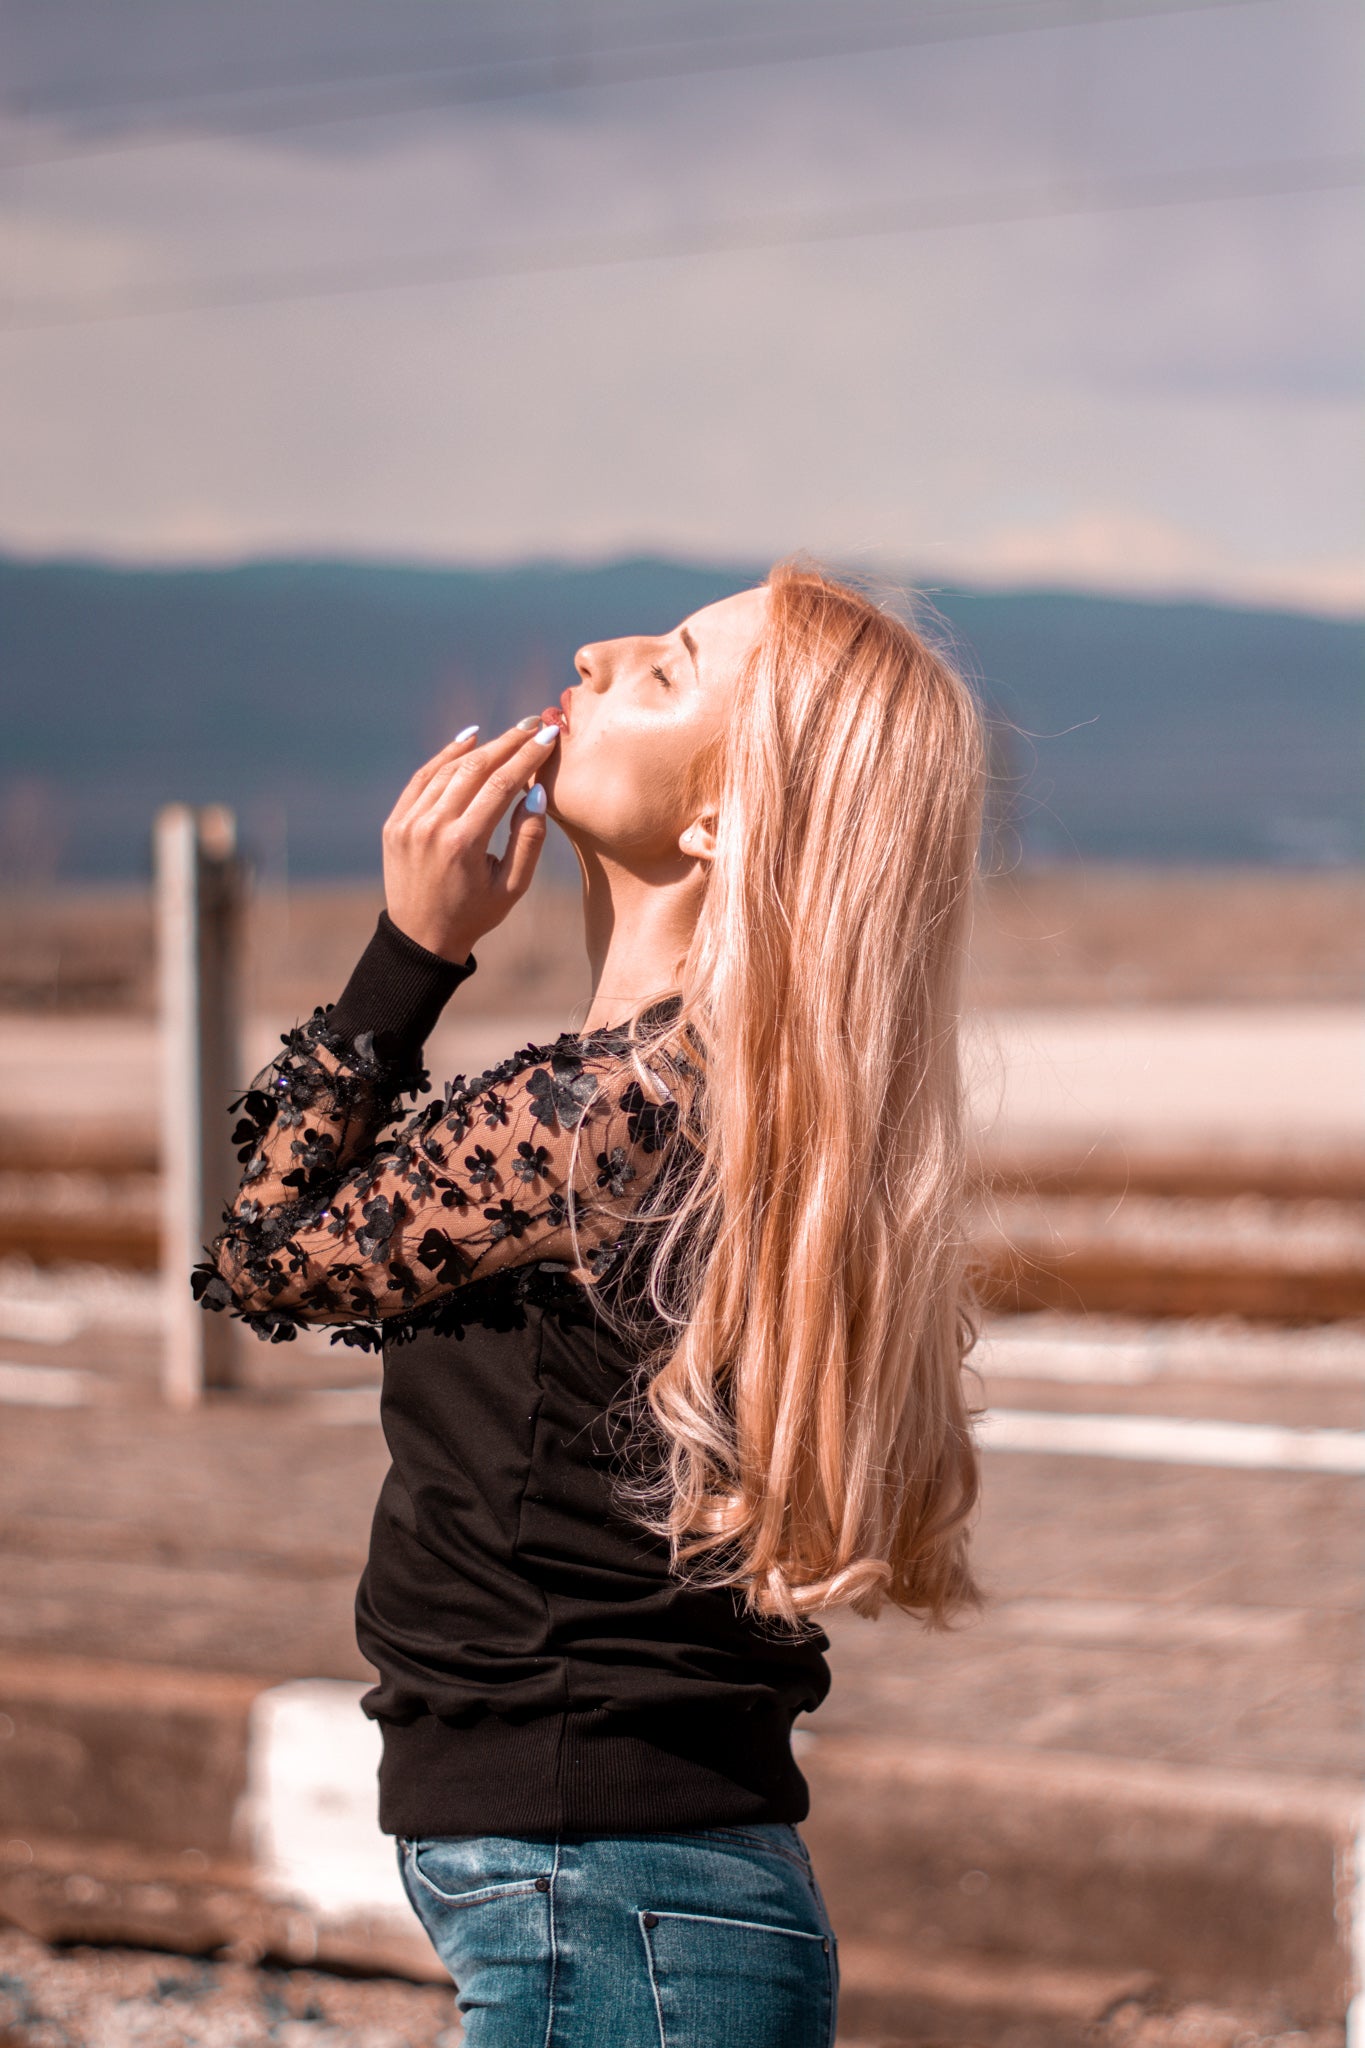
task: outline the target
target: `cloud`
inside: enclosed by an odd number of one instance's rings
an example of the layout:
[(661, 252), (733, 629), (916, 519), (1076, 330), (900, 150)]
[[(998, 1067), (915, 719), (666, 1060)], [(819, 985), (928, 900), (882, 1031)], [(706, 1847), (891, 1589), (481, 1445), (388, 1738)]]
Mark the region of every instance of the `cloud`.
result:
[[(0, 254), (20, 300), (85, 308), (199, 279), (298, 287), (295, 299), (0, 333), (0, 366), (11, 400), (0, 428), (0, 546), (177, 560), (334, 551), (485, 561), (546, 554), (581, 560), (643, 547), (754, 559), (799, 546), (963, 575), (1198, 588), (1310, 604), (1345, 604), (1358, 528), (1354, 200), (1311, 194), (615, 264), (451, 285), (439, 279), (462, 250), (562, 249), (583, 239), (878, 206), (893, 197), (1015, 192), (1024, 183), (1329, 151), (1350, 132), (1328, 7), (1307, 0), (890, 55), (686, 80), (296, 135), (130, 131), (110, 154), (56, 160), (69, 133), (54, 111), (22, 131), (33, 164), (0, 204)], [(431, 282), (367, 291), (394, 262)], [(357, 289), (307, 294), (310, 275), (346, 272)]]
[[(1351, 617), (1365, 612), (1365, 559), (1358, 555), (1312, 560), (1286, 558), (1250, 563), (1197, 532), (1119, 507), (1096, 506), (1052, 523), (1030, 523), (986, 533), (956, 564), (956, 574), (975, 583), (1002, 588), (1050, 585), (1108, 593), (1201, 597), (1214, 595), (1261, 605)], [(941, 558), (937, 569), (945, 579), (955, 574), (952, 560)]]

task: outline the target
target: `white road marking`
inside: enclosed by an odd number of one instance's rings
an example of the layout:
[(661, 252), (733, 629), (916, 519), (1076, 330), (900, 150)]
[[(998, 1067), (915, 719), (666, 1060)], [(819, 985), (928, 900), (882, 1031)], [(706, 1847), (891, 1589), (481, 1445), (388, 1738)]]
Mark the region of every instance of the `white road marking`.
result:
[(1304, 1610), (1225, 1605), (1173, 1606), (1161, 1601), (1093, 1600), (1041, 1596), (1002, 1602), (988, 1618), (1010, 1635), (1073, 1643), (1115, 1643), (1155, 1647), (1212, 1645), (1257, 1650), (1284, 1648), (1301, 1637), (1314, 1618)]
[(0, 1360), (0, 1404), (58, 1408), (68, 1408), (87, 1404), (92, 1376), (78, 1369)]
[(970, 1363), (989, 1379), (1035, 1379), (1049, 1382), (1138, 1385), (1165, 1378), (1212, 1381), (1365, 1383), (1365, 1325), (1343, 1324), (1297, 1329), (1265, 1328), (1223, 1320), (1189, 1318), (1145, 1324), (1135, 1319), (1094, 1315), (1078, 1317), (1042, 1312), (1033, 1315), (988, 1318)]
[(1007, 1142), (1011, 1134), (1118, 1140), (1162, 1137), (1189, 1154), (1204, 1144), (1278, 1141), (1286, 1153), (1300, 1155), (1322, 1141), (1336, 1147), (1365, 1138), (1364, 1037), (1357, 1008), (1349, 1004), (1205, 1004), (1118, 1007), (1111, 1005), (976, 1013), (967, 1023), (966, 1058), (974, 1122), (981, 1129), (998, 1118), (995, 1143)]
[(32, 1343), (62, 1344), (81, 1334), (89, 1327), (90, 1315), (83, 1309), (67, 1301), (32, 1299), (8, 1300), (0, 1296), (0, 1337)]
[(164, 1290), (158, 1276), (75, 1262), (40, 1268), (22, 1257), (0, 1258), (0, 1337), (30, 1342), (63, 1343), (92, 1330), (114, 1330), (156, 1340), (164, 1322)]
[(1358, 1431), (1124, 1415), (995, 1409), (979, 1419), (977, 1437), (986, 1450), (1107, 1457), (1126, 1460), (1262, 1470), (1311, 1471), (1349, 1476), (1365, 1476), (1365, 1432)]

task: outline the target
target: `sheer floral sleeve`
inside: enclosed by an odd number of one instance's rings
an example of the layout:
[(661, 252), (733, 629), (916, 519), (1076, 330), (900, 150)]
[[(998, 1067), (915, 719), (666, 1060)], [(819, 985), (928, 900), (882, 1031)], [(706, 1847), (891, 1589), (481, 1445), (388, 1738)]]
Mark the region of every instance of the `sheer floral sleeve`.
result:
[(677, 1098), (657, 1060), (640, 1078), (620, 1029), (528, 1046), (473, 1081), (459, 1075), (436, 1097), (402, 1116), (402, 1095), (420, 1093), (426, 1078), (393, 1035), (338, 1030), (337, 1013), (320, 1011), (284, 1039), (284, 1051), (242, 1097), (236, 1137), (244, 1170), (241, 1188), (194, 1286), (205, 1307), (230, 1308), (264, 1338), (290, 1338), (299, 1323), (335, 1324), (339, 1340), (372, 1348), (419, 1325), (455, 1328), (468, 1318), (486, 1319), (491, 1289), (505, 1311), (509, 1292), (526, 1297), (531, 1280), (555, 1293), (603, 1278), (626, 1257), (630, 1216), (655, 1179), (678, 1119)]

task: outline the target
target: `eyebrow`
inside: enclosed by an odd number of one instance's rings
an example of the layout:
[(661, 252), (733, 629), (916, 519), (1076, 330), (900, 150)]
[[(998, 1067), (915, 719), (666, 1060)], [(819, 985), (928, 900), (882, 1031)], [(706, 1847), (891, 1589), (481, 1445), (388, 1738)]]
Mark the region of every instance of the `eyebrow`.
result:
[(680, 638), (691, 658), (693, 666), (698, 682), (700, 681), (697, 645), (693, 637), (687, 628), (683, 626), (680, 630)]

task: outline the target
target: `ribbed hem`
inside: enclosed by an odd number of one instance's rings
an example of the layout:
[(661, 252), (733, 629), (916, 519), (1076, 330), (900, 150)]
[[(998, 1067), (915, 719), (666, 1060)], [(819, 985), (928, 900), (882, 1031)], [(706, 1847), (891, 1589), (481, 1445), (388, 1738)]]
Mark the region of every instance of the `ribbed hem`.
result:
[(409, 1724), (383, 1723), (379, 1816), (382, 1831), (410, 1839), (429, 1835), (650, 1832), (759, 1823), (798, 1823), (809, 1814), (808, 1787), (790, 1752), (790, 1717), (776, 1700), (770, 1708), (643, 1712), (628, 1716), (606, 1709), (551, 1714), (517, 1722), (489, 1713), (463, 1726), (427, 1715)]
[(400, 930), (382, 910), (376, 930), (341, 995), (327, 1015), (330, 1028), (352, 1042), (363, 1032), (373, 1033), (376, 1051), (385, 1059), (405, 1063), (417, 1061), (426, 1040), (454, 990), (475, 971), (477, 963), (472, 953), (459, 965), (425, 949)]

